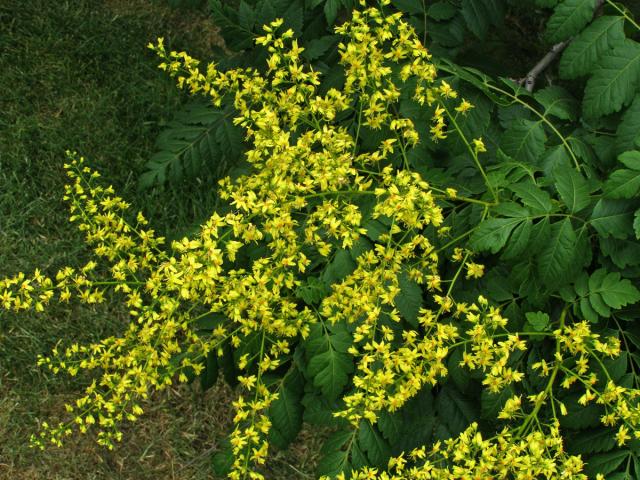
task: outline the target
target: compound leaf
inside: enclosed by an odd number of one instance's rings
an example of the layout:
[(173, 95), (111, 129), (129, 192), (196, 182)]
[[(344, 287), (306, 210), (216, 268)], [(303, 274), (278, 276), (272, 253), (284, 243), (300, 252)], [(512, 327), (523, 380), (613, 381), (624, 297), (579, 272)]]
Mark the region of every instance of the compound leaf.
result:
[(439, 416), (439, 420), (447, 426), (450, 433), (455, 435), (463, 431), (471, 423), (477, 420), (480, 414), (477, 402), (472, 402), (466, 398), (454, 388), (450, 385), (444, 385), (436, 399), (436, 408)]
[(478, 252), (485, 251), (489, 251), (492, 253), (496, 253), (504, 247), (510, 235), (514, 228), (527, 218), (493, 218), (483, 221), (472, 235), (470, 241), (471, 248)]
[(553, 207), (549, 194), (536, 185), (531, 180), (513, 185), (509, 188), (520, 198), (524, 205), (529, 206), (534, 214), (543, 214), (550, 213)]
[(546, 33), (546, 37), (549, 41), (554, 43), (563, 41), (578, 33), (588, 24), (592, 17), (596, 4), (596, 0), (565, 0), (557, 5), (547, 24)]
[(586, 179), (578, 172), (573, 168), (566, 165), (560, 165), (554, 170), (553, 175), (555, 179), (555, 185), (561, 198), (565, 205), (571, 213), (577, 212), (588, 206), (590, 202), (589, 189)]
[(640, 137), (640, 95), (636, 95), (632, 103), (623, 115), (616, 132), (616, 151), (620, 153), (631, 150), (634, 148), (636, 140)]
[(640, 300), (640, 291), (632, 284), (630, 280), (621, 278), (620, 272), (612, 272), (608, 273), (605, 269), (597, 269), (591, 276), (589, 280), (589, 296), (597, 294), (607, 306), (613, 309), (619, 309), (627, 305), (635, 303)]
[(640, 151), (629, 151), (621, 154), (618, 158), (629, 169), (619, 169), (611, 173), (604, 185), (603, 190), (608, 198), (632, 198), (637, 195), (640, 190)]
[(623, 239), (627, 238), (633, 227), (633, 211), (635, 210), (628, 200), (622, 200), (606, 199), (602, 198), (596, 203), (591, 216), (590, 223), (602, 237), (613, 237), (619, 239)]
[(597, 63), (605, 54), (608, 50), (624, 42), (625, 37), (623, 29), (624, 18), (620, 16), (601, 16), (595, 20), (576, 37), (570, 43), (563, 53), (559, 63), (560, 77), (567, 79), (574, 79), (587, 74), (593, 70)]
[(562, 120), (575, 120), (578, 112), (578, 104), (575, 98), (564, 88), (557, 86), (549, 86), (538, 91), (534, 94), (534, 98), (545, 108), (545, 115), (550, 114)]
[(500, 144), (500, 148), (509, 156), (516, 160), (522, 161), (533, 165), (545, 150), (546, 135), (543, 127), (540, 121), (533, 121), (522, 119), (518, 119), (512, 123), (503, 135)]
[(542, 249), (539, 254), (538, 261), (538, 271), (541, 282), (548, 288), (553, 288), (561, 285), (568, 280), (576, 265), (575, 256), (577, 237), (569, 219), (568, 218), (551, 225), (551, 237), (549, 241)]
[(490, 16), (486, 8), (485, 2), (482, 0), (462, 0), (461, 11), (463, 17), (468, 27), (478, 38), (482, 39), (486, 36), (490, 22)]
[(303, 407), (301, 402), (304, 391), (304, 382), (300, 372), (295, 368), (286, 375), (278, 391), (278, 398), (271, 405), (269, 409), (269, 415), (272, 422), (272, 428), (269, 433), (271, 441), (279, 448), (284, 449), (294, 440), (302, 427), (303, 417)]
[(396, 296), (394, 300), (394, 304), (402, 316), (406, 320), (416, 328), (418, 325), (417, 320), (419, 311), (422, 304), (422, 289), (415, 281), (411, 280), (406, 272), (403, 272), (398, 276), (400, 291)]
[(353, 362), (350, 355), (335, 350), (332, 348), (312, 357), (308, 365), (308, 372), (313, 378), (314, 384), (321, 389), (324, 395), (331, 400), (335, 400), (348, 382), (350, 373), (353, 372)]
[(583, 105), (583, 113), (590, 118), (595, 118), (619, 111), (624, 105), (628, 105), (633, 99), (640, 80), (640, 44), (628, 39), (604, 55), (593, 75), (586, 84)]
[(374, 426), (372, 426), (370, 422), (365, 420), (361, 422), (358, 434), (358, 443), (360, 447), (366, 454), (371, 464), (380, 467), (386, 465), (391, 453), (390, 447)]
[(596, 455), (588, 459), (585, 469), (585, 473), (591, 478), (595, 478), (598, 473), (606, 476), (616, 470), (629, 455), (629, 450), (617, 450)]

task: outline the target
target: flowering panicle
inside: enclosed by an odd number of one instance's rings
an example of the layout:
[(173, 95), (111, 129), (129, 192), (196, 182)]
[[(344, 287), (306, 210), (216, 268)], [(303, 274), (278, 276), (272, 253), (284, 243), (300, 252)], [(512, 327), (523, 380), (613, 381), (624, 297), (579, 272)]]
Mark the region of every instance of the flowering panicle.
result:
[[(38, 361), (56, 373), (91, 372), (96, 378), (76, 402), (67, 406), (72, 420), (44, 428), (33, 440), (36, 445), (57, 444), (75, 430), (97, 429), (99, 442), (109, 447), (121, 438), (118, 423), (137, 419), (149, 394), (202, 372), (208, 354), (222, 356), (228, 345), (234, 350), (240, 388), (231, 436), (232, 479), (263, 479), (260, 469), (268, 457), (271, 407), (281, 398), (283, 383), (268, 380), (295, 366), (298, 345), (304, 348), (313, 331), (344, 327), (340, 351), (329, 344), (325, 357), (348, 356), (356, 368), (334, 414), (354, 429), (377, 423), (382, 412), (396, 412), (426, 387), (436, 387), (448, 376), (454, 352), (461, 353), (457, 366), (473, 370), (490, 395), (513, 390), (497, 416), (505, 428), (488, 437), (475, 423), (449, 440), (392, 458), (386, 471), (368, 467), (351, 473), (355, 479), (460, 479), (511, 478), (584, 479), (582, 459), (565, 453), (557, 421), (567, 412), (557, 390), (581, 387), (580, 404), (595, 402), (606, 410), (601, 423), (618, 428), (618, 444), (639, 436), (638, 390), (615, 384), (599, 360), (620, 353), (616, 339), (598, 337), (585, 322), (569, 322), (564, 311), (555, 330), (537, 334), (556, 342), (555, 354), (532, 365), (548, 383), (542, 392), (528, 397), (518, 393), (524, 374), (517, 359), (528, 347), (523, 335), (512, 332), (500, 311), (480, 295), (472, 304), (454, 299), (454, 286), (461, 276), (481, 278), (485, 267), (471, 260), (472, 253), (456, 247), (452, 259), (460, 264), (451, 280), (441, 278), (441, 257), (429, 232), (447, 235), (440, 198), (450, 202), (466, 201), (452, 187), (438, 192), (412, 168), (406, 151), (421, 140), (413, 121), (397, 113), (403, 94), (434, 112), (430, 127), (433, 140), (446, 138), (450, 127), (473, 107), (446, 82), (438, 80), (435, 66), (410, 25), (397, 14), (386, 15), (383, 8), (362, 8), (335, 31), (345, 39), (338, 47), (346, 78), (343, 86), (320, 94), (321, 75), (306, 64), (293, 34), (279, 19), (264, 27), (264, 34), (255, 41), (269, 53), (265, 71), (245, 67), (222, 72), (214, 62), (205, 66), (185, 53), (167, 52), (161, 39), (152, 47), (162, 59), (161, 67), (193, 94), (205, 94), (215, 106), (229, 100), (236, 109), (235, 123), (245, 129), (251, 173), (219, 182), (219, 196), (231, 206), (228, 214), (213, 213), (194, 237), (178, 240), (166, 247), (139, 213), (133, 223), (127, 222), (128, 204), (100, 184), (98, 177), (76, 154), (70, 154), (66, 195), (71, 214), (104, 267), (92, 261), (79, 269), (64, 268), (51, 278), (39, 272), (0, 280), (0, 305), (9, 311), (42, 310), (53, 301), (103, 302), (107, 287), (121, 293), (132, 320), (122, 334), (89, 346), (72, 345)], [(346, 252), (353, 267), (326, 281), (317, 299), (300, 294)], [(363, 148), (360, 125), (385, 133), (376, 148)], [(420, 292), (414, 316), (408, 314), (402, 291), (409, 285)], [(486, 150), (482, 139), (464, 140), (473, 156)], [(205, 334), (199, 326), (203, 320), (214, 322)], [(354, 129), (337, 118), (353, 117)], [(109, 280), (98, 280), (107, 271)]]
[(584, 465), (580, 457), (568, 454), (564, 451), (562, 438), (558, 426), (554, 425), (519, 438), (511, 431), (505, 429), (492, 438), (485, 438), (479, 430), (478, 425), (473, 423), (457, 437), (443, 442), (437, 442), (429, 449), (423, 447), (390, 459), (387, 472), (374, 468), (365, 468), (354, 473), (349, 477), (338, 475), (337, 480), (349, 478), (356, 480), (408, 480), (509, 479), (586, 480), (587, 476), (582, 472)]

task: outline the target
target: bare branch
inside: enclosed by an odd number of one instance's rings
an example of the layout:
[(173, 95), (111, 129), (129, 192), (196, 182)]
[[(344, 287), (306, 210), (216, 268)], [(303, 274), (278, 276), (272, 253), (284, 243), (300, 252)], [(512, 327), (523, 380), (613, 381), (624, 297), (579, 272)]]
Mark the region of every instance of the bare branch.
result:
[[(573, 38), (561, 42), (553, 45), (550, 50), (527, 74), (519, 83), (524, 86), (528, 92), (532, 92), (535, 86), (536, 79), (556, 58), (567, 46), (571, 42)], [(598, 12), (600, 8), (605, 2), (605, 0), (596, 0), (594, 11)]]

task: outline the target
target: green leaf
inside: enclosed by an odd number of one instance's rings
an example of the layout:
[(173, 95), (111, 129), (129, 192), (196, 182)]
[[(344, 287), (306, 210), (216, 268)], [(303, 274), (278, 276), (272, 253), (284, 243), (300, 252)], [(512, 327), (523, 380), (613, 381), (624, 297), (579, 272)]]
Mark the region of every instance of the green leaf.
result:
[(322, 299), (330, 293), (330, 289), (326, 283), (314, 277), (309, 277), (305, 283), (297, 287), (295, 291), (296, 297), (301, 299), (308, 305), (316, 305), (321, 302)]
[(269, 433), (270, 440), (279, 448), (286, 449), (291, 442), (296, 438), (302, 426), (303, 418), (303, 407), (301, 402), (304, 391), (304, 380), (300, 372), (294, 366), (292, 371), (286, 374), (278, 391), (278, 398), (271, 403), (269, 410), (269, 416), (272, 422), (272, 427)]
[(390, 229), (377, 219), (371, 219), (367, 221), (363, 225), (367, 232), (366, 234), (372, 241), (376, 241), (382, 234), (388, 232)]
[(640, 44), (628, 39), (626, 41), (604, 55), (593, 75), (586, 84), (583, 102), (583, 110), (586, 117), (595, 118), (618, 111), (633, 100), (640, 80)]
[(626, 166), (631, 169), (640, 170), (640, 151), (633, 150), (635, 151), (628, 151), (623, 153), (619, 155), (618, 159)]
[(548, 314), (543, 312), (527, 312), (525, 315), (528, 322), (536, 332), (541, 332), (545, 330), (549, 324), (550, 319)]
[(232, 445), (228, 444), (220, 451), (214, 454), (212, 458), (212, 464), (214, 472), (219, 476), (226, 476), (230, 472), (233, 465), (234, 457), (230, 446)]
[(392, 0), (392, 4), (399, 10), (405, 13), (413, 15), (422, 15), (424, 12), (423, 8), (424, 8), (422, 0)]
[(248, 4), (243, 0), (241, 1), (238, 7), (238, 22), (242, 27), (248, 31), (252, 31), (255, 23), (255, 10)]
[(398, 276), (400, 291), (394, 299), (394, 304), (404, 319), (415, 327), (419, 326), (417, 320), (420, 308), (422, 304), (422, 288), (415, 281), (411, 280), (406, 272), (403, 272)]
[(596, 455), (588, 459), (584, 472), (589, 478), (595, 478), (598, 473), (606, 476), (616, 470), (629, 456), (629, 450), (618, 450), (610, 452)]
[(393, 414), (401, 416), (402, 427), (401, 434), (397, 441), (391, 443), (393, 453), (397, 455), (404, 451), (409, 451), (422, 445), (428, 444), (432, 437), (435, 420), (433, 405), (433, 396), (429, 388), (425, 386), (417, 395), (412, 398), (402, 407), (400, 411)]
[(340, 450), (353, 438), (354, 434), (353, 430), (337, 430), (327, 437), (323, 444), (321, 448), (320, 453), (325, 454)]
[(592, 430), (582, 431), (568, 442), (568, 449), (571, 454), (580, 454), (585, 455), (610, 451), (615, 447), (616, 443), (615, 436), (612, 429), (608, 428), (599, 428)]
[(518, 218), (492, 218), (482, 222), (472, 235), (470, 239), (470, 247), (477, 252), (488, 251), (492, 253), (496, 253), (503, 248), (514, 228), (526, 219)]
[(615, 309), (619, 309), (627, 305), (635, 303), (640, 300), (640, 291), (627, 279), (622, 279), (619, 272), (613, 272), (607, 273), (606, 269), (597, 269), (591, 276), (589, 280), (589, 295), (598, 294), (607, 306)]
[(457, 12), (457, 8), (450, 3), (446, 1), (437, 1), (430, 5), (428, 9), (428, 16), (432, 18), (437, 21), (448, 20), (455, 16)]
[(481, 417), (491, 421), (495, 421), (498, 415), (504, 406), (507, 400), (514, 396), (514, 389), (509, 385), (497, 393), (490, 393), (487, 389), (483, 389), (480, 399), (481, 407)]
[(551, 237), (548, 243), (542, 247), (538, 259), (538, 273), (541, 281), (548, 289), (552, 289), (561, 285), (571, 278), (571, 274), (574, 272), (576, 264), (575, 257), (576, 236), (570, 220), (568, 218), (551, 225)]
[(207, 355), (205, 362), (205, 366), (204, 370), (200, 374), (200, 383), (203, 391), (205, 391), (212, 387), (216, 383), (218, 376), (218, 370), (217, 355), (215, 351), (210, 351)]
[(331, 400), (335, 400), (340, 394), (349, 381), (349, 374), (353, 372), (353, 362), (350, 355), (331, 349), (311, 357), (308, 366), (308, 372), (313, 378), (314, 385), (320, 388), (325, 396)]
[(305, 44), (305, 49), (303, 55), (306, 59), (311, 61), (317, 59), (327, 52), (331, 48), (337, 44), (338, 38), (336, 35), (326, 35), (318, 38), (314, 38)]
[(224, 380), (231, 386), (236, 386), (238, 382), (237, 378), (240, 373), (236, 368), (236, 364), (234, 360), (234, 351), (232, 350), (229, 342), (225, 342), (223, 345), (223, 355), (217, 358), (217, 361), (221, 370), (223, 374)]
[(576, 37), (572, 40), (563, 53), (559, 63), (560, 77), (567, 79), (574, 79), (589, 74), (608, 50), (624, 42), (625, 37), (623, 29), (624, 23), (624, 17), (618, 16), (601, 16), (595, 20)]
[(479, 418), (479, 410), (477, 402), (473, 402), (465, 397), (449, 384), (443, 386), (436, 399), (436, 409), (438, 413), (438, 419), (447, 426), (450, 433), (456, 435), (462, 431)]
[(620, 239), (625, 239), (632, 230), (634, 207), (626, 200), (620, 200), (600, 199), (595, 206), (591, 216), (590, 223), (602, 237), (607, 237), (611, 236)]
[(349, 462), (349, 451), (339, 451), (341, 450), (331, 452), (321, 458), (318, 462), (316, 469), (318, 476), (328, 476), (332, 478), (341, 473), (351, 471), (351, 466)]
[[(629, 366), (629, 354), (624, 350), (616, 357), (603, 359), (604, 368), (613, 382), (620, 385), (623, 378), (627, 372), (628, 364)], [(603, 374), (597, 373), (599, 378), (605, 378), (604, 372)]]
[(352, 342), (352, 337), (343, 325), (338, 325), (331, 327), (331, 333), (321, 324), (313, 324), (305, 345), (306, 353), (309, 360), (307, 366), (307, 372), (313, 379), (313, 384), (320, 388), (326, 398), (330, 401), (334, 401), (342, 391), (349, 379), (349, 374), (353, 372), (353, 362), (351, 356), (346, 353)]
[(543, 214), (550, 213), (553, 207), (549, 194), (541, 189), (531, 181), (528, 181), (516, 184), (509, 187), (522, 201), (524, 205), (529, 206), (534, 214)]
[(380, 467), (386, 466), (388, 460), (391, 455), (390, 447), (377, 430), (369, 421), (364, 420), (360, 423), (358, 435), (358, 443), (360, 447), (366, 454), (372, 465)]
[(458, 390), (463, 393), (468, 393), (472, 380), (471, 376), (469, 375), (469, 371), (460, 364), (463, 357), (463, 350), (460, 348), (456, 348), (449, 356), (447, 360), (447, 368), (449, 377), (453, 382)]
[(640, 189), (640, 171), (636, 170), (622, 169), (614, 171), (604, 185), (604, 191), (607, 198), (634, 198)]
[(590, 202), (589, 189), (586, 179), (578, 172), (573, 168), (566, 165), (560, 165), (554, 169), (553, 174), (555, 181), (555, 185), (561, 198), (565, 205), (571, 213), (576, 213), (588, 206)]
[(386, 440), (392, 445), (399, 441), (403, 433), (402, 429), (403, 425), (402, 418), (397, 412), (391, 413), (385, 410), (383, 410), (379, 415), (378, 421), (376, 425)]
[(304, 407), (303, 418), (304, 422), (316, 426), (330, 427), (341, 426), (341, 419), (337, 419), (333, 414), (335, 407), (335, 402), (328, 401), (320, 392), (308, 391), (302, 398), (301, 402)]
[(545, 109), (544, 115), (552, 115), (562, 120), (575, 120), (578, 113), (578, 104), (575, 98), (564, 88), (557, 86), (549, 86), (534, 93), (534, 97)]
[(474, 90), (463, 88), (458, 93), (475, 106), (464, 115), (458, 116), (457, 125), (460, 130), (460, 135), (452, 135), (445, 141), (450, 144), (455, 152), (467, 152), (463, 138), (476, 138), (485, 137), (491, 120), (491, 113), (493, 109), (493, 104), (483, 95)]
[(504, 260), (510, 260), (518, 258), (527, 248), (531, 236), (532, 228), (532, 222), (529, 218), (516, 226), (501, 256)]
[(606, 304), (600, 295), (596, 293), (590, 293), (588, 299), (591, 306), (596, 313), (600, 316), (605, 318), (609, 318), (611, 314), (611, 310)]
[(621, 153), (627, 151), (633, 150), (637, 139), (640, 138), (640, 95), (636, 95), (632, 103), (623, 115), (616, 132), (616, 152)]
[(621, 154), (618, 158), (629, 169), (619, 169), (611, 173), (604, 185), (603, 190), (608, 198), (632, 198), (636, 196), (640, 190), (640, 151), (629, 151)]
[(510, 127), (503, 134), (500, 144), (500, 148), (509, 156), (516, 160), (525, 162), (534, 165), (545, 149), (546, 135), (543, 127), (540, 121), (534, 121), (519, 119), (512, 123)]
[(325, 0), (324, 11), (328, 26), (329, 25), (333, 25), (336, 19), (338, 11), (341, 5), (340, 0)]
[(364, 451), (360, 448), (359, 442), (355, 441), (351, 447), (351, 465), (353, 470), (359, 470), (363, 468), (371, 465), (371, 464)]
[(563, 41), (580, 32), (589, 22), (592, 18), (596, 4), (596, 0), (563, 0), (555, 9), (547, 24), (545, 35), (548, 41), (555, 43)]
[(483, 0), (462, 0), (461, 11), (463, 17), (470, 31), (474, 33), (475, 36), (481, 39), (485, 38), (490, 24), (490, 17)]
[(562, 399), (568, 411), (568, 415), (560, 416), (559, 420), (562, 427), (579, 430), (601, 426), (600, 417), (604, 410), (601, 406), (594, 403), (590, 403), (585, 406), (579, 405), (578, 400), (582, 394), (579, 393), (573, 393)]
[(360, 236), (354, 243), (350, 250), (350, 254), (353, 260), (357, 260), (357, 258), (368, 251), (373, 250), (373, 244), (368, 238), (364, 236)]
[(322, 280), (328, 284), (336, 283), (352, 273), (356, 269), (356, 264), (352, 258), (348, 250), (339, 249), (336, 253), (333, 259), (326, 267), (322, 275)]
[(599, 316), (597, 312), (592, 307), (588, 297), (584, 297), (586, 298), (581, 298), (579, 303), (580, 307), (580, 311), (583, 317), (590, 322), (594, 323), (599, 320)]
[(636, 238), (640, 240), (640, 209), (639, 209), (634, 213), (634, 217), (633, 226)]
[(602, 253), (610, 258), (617, 267), (623, 269), (629, 266), (640, 265), (640, 242), (633, 240), (620, 240), (612, 238), (599, 237), (599, 242)]
[(216, 108), (209, 102), (196, 101), (187, 105), (177, 113), (176, 117), (158, 137), (156, 143), (157, 152), (149, 159), (145, 166), (146, 171), (139, 177), (138, 188), (144, 190), (154, 186), (178, 182), (184, 179), (209, 174), (221, 179), (238, 160), (242, 147), (242, 136), (240, 128), (234, 125), (229, 111)]

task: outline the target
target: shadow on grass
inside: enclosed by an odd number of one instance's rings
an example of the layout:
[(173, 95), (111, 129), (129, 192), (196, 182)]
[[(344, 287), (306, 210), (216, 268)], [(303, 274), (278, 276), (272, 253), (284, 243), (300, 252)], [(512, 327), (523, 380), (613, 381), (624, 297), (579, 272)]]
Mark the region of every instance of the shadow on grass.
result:
[[(205, 12), (172, 11), (161, 0), (6, 0), (0, 4), (0, 113), (0, 278), (38, 267), (50, 273), (63, 265), (78, 265), (90, 258), (80, 235), (67, 220), (67, 206), (62, 202), (64, 151), (77, 148), (135, 208), (145, 210), (159, 232), (173, 236), (189, 229), (214, 204), (209, 186), (187, 196), (181, 190), (140, 195), (135, 192), (135, 181), (151, 153), (157, 134), (184, 99), (170, 80), (156, 68), (156, 60), (145, 46), (161, 34), (176, 48), (185, 48), (204, 59), (218, 38)], [(37, 316), (0, 314), (0, 479), (186, 479), (211, 478), (210, 455), (228, 429), (228, 406), (233, 393), (221, 385), (204, 394), (184, 386), (155, 397), (146, 414), (135, 424), (126, 427), (123, 444), (110, 453), (97, 446), (90, 437), (73, 437), (64, 448), (38, 452), (27, 447), (30, 434), (37, 430), (38, 421), (63, 417), (64, 403), (72, 400), (87, 380), (52, 377), (35, 366), (37, 354), (47, 355), (56, 343), (91, 342), (122, 331), (127, 313), (115, 303), (97, 308), (59, 306)], [(286, 467), (273, 473), (273, 478), (301, 478)]]

